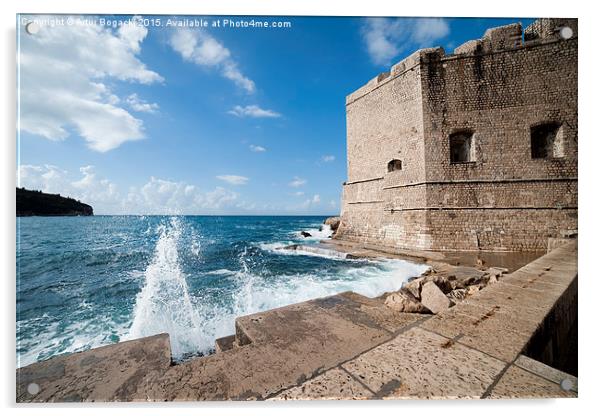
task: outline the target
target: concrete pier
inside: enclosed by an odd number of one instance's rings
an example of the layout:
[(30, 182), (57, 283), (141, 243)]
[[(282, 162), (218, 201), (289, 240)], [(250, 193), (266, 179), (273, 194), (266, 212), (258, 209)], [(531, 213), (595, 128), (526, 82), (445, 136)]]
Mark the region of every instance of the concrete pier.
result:
[(238, 318), (233, 335), (216, 341), (218, 353), (179, 364), (171, 364), (168, 336), (164, 334), (50, 359), (17, 370), (17, 402), (218, 400), (357, 399), (527, 398), (577, 397), (577, 379), (556, 367), (571, 368), (571, 355), (563, 341), (576, 325), (577, 267), (577, 241), (573, 240), (517, 270), (453, 307), (437, 315), (398, 313), (386, 307), (381, 299), (373, 299), (349, 292)]

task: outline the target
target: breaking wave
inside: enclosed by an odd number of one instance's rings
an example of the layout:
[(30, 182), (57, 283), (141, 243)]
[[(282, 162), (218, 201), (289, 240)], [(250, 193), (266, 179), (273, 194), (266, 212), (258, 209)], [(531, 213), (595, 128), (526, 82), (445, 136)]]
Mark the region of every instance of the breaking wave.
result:
[[(71, 233), (75, 237), (53, 257), (49, 258), (32, 250), (20, 273), (22, 285), (18, 288), (17, 365), (22, 366), (63, 353), (80, 351), (125, 340), (165, 333), (169, 333), (173, 359), (178, 360), (212, 352), (216, 338), (234, 334), (236, 317), (351, 290), (370, 297), (398, 289), (409, 277), (421, 274), (427, 267), (400, 260), (347, 260), (332, 252), (320, 252), (317, 243), (332, 231), (317, 228), (321, 219), (290, 218), (168, 217), (100, 217), (74, 220), (69, 233), (59, 233), (54, 219), (33, 219), (48, 225), (49, 247)], [(312, 247), (310, 251), (280, 251), (283, 246), (300, 243)], [(300, 237), (298, 229), (312, 232), (312, 239)]]
[[(204, 341), (201, 329), (201, 321), (192, 303), (185, 276), (181, 269), (178, 251), (178, 245), (182, 231), (181, 221), (175, 217), (167, 224), (159, 226), (159, 238), (156, 245), (154, 257), (144, 273), (145, 282), (141, 291), (137, 297), (133, 315), (133, 321), (129, 333), (129, 338), (138, 338), (161, 333), (169, 333), (172, 353), (176, 358), (192, 351), (196, 351)], [(192, 247), (192, 251), (196, 251), (196, 247)]]

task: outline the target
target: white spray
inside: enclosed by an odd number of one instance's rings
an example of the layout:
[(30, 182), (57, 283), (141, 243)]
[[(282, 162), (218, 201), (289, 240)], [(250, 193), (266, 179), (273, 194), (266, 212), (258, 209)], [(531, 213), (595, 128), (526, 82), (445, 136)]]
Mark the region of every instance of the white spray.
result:
[(184, 354), (191, 351), (198, 351), (205, 341), (202, 335), (199, 317), (193, 306), (184, 274), (180, 266), (178, 251), (178, 243), (182, 233), (180, 220), (174, 216), (168, 224), (159, 226), (159, 238), (156, 245), (154, 257), (144, 273), (145, 283), (137, 297), (133, 317), (133, 321), (128, 338), (137, 338), (162, 333), (169, 333), (172, 353), (175, 358), (180, 358)]

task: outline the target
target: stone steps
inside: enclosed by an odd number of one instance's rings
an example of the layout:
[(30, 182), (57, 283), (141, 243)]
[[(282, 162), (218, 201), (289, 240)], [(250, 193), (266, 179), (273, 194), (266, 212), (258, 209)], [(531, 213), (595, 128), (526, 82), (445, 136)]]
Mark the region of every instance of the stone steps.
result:
[[(139, 399), (146, 397), (152, 400), (187, 400), (264, 399), (313, 377), (393, 338), (397, 332), (425, 318), (421, 315), (396, 313), (386, 307), (381, 300), (368, 298), (351, 292), (312, 300), (238, 318), (236, 322), (236, 335), (219, 339), (220, 353), (194, 360), (171, 367), (158, 383), (150, 380), (132, 398)], [(222, 348), (221, 345), (233, 345), (229, 348)]]
[[(235, 400), (285, 398), (409, 398), (514, 397), (516, 384), (526, 397), (546, 397), (573, 396), (577, 393), (560, 391), (555, 379), (550, 379), (551, 369), (542, 365), (537, 374), (516, 364), (520, 353), (542, 361), (558, 351), (556, 338), (563, 337), (573, 321), (577, 284), (577, 242), (559, 247), (551, 253), (527, 265), (454, 307), (436, 316), (395, 312), (384, 305), (383, 298), (371, 299), (350, 291), (237, 318), (235, 325), (235, 334), (216, 340), (216, 354), (177, 364), (171, 363), (169, 342), (166, 334), (108, 346), (81, 353), (57, 357), (16, 370), (18, 402), (73, 401), (162, 401)], [(31, 383), (39, 385), (40, 393), (32, 395), (26, 391)], [(528, 389), (534, 385), (539, 386), (537, 391)]]
[[(151, 338), (104, 347), (102, 356), (94, 350), (82, 354), (93, 354), (96, 364), (88, 368), (87, 378), (79, 379), (76, 373), (54, 372), (50, 378), (37, 371), (57, 362), (57, 358), (19, 370), (21, 374), (28, 374), (27, 380), (43, 380), (42, 390), (51, 385), (64, 387), (52, 390), (52, 402), (69, 400), (61, 391), (71, 392), (63, 386), (73, 384), (73, 379), (84, 380), (77, 385), (79, 401), (103, 399), (98, 393), (88, 394), (99, 390), (98, 380), (105, 384), (101, 391), (119, 392), (106, 396), (104, 400), (145, 401), (184, 400), (265, 399), (315, 376), (379, 345), (392, 339), (397, 332), (423, 319), (422, 315), (397, 313), (386, 307), (382, 300), (368, 298), (349, 291), (336, 295), (312, 300), (238, 318), (235, 325), (236, 334), (216, 339), (216, 354), (162, 367), (157, 371), (149, 371), (154, 362), (142, 367), (149, 373), (135, 372), (107, 390), (114, 383), (103, 374), (96, 374), (96, 368), (103, 369), (106, 364), (117, 369), (121, 357), (139, 349), (152, 347)], [(164, 342), (155, 348), (158, 354), (169, 357), (169, 345), (164, 334), (159, 340)], [(49, 395), (32, 396), (20, 394), (20, 401), (48, 401)], [(79, 354), (59, 358), (68, 362), (79, 359)]]
[(230, 350), (238, 345), (237, 344), (236, 335), (230, 335), (228, 336), (222, 337), (215, 340), (215, 349), (216, 353), (218, 353)]

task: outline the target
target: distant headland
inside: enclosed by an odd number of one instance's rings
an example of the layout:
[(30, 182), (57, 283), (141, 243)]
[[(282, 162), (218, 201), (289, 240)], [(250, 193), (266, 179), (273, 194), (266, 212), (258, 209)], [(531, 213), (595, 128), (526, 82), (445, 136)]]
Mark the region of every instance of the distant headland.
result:
[(16, 216), (89, 216), (93, 215), (93, 208), (89, 205), (68, 197), (64, 197), (59, 194), (50, 194), (39, 191), (16, 187)]

